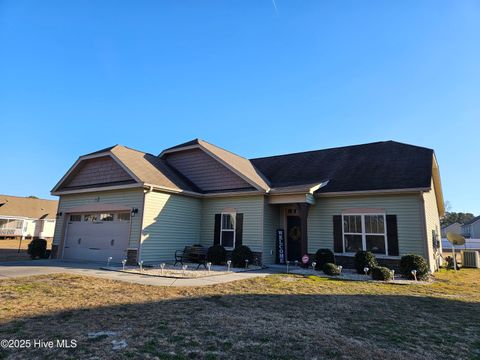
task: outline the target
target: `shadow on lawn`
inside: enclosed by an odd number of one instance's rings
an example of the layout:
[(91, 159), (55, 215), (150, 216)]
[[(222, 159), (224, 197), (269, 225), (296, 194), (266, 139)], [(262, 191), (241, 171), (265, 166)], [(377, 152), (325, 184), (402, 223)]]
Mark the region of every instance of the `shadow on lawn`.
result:
[[(342, 295), (214, 295), (197, 297), (184, 297), (159, 301), (72, 310), (2, 324), (0, 338), (15, 339), (77, 339), (78, 347), (74, 349), (28, 349), (2, 352), (0, 356), (54, 358), (167, 358), (272, 358), (283, 359), (300, 358), (415, 359), (480, 358), (480, 304), (446, 299), (410, 296)], [(116, 336), (87, 339), (87, 333), (104, 330), (116, 332)], [(128, 347), (123, 350), (112, 350), (112, 340), (126, 340)]]

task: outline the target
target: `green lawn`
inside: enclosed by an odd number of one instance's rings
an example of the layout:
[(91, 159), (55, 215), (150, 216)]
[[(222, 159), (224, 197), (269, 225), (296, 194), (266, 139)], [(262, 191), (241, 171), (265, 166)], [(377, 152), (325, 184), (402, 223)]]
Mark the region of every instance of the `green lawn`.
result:
[[(125, 359), (134, 358), (168, 359), (199, 358), (236, 358), (243, 359), (264, 358), (287, 359), (293, 358), (376, 359), (480, 359), (480, 270), (462, 270), (457, 273), (442, 271), (436, 275), (436, 281), (430, 285), (400, 285), (338, 281), (315, 277), (278, 275), (201, 288), (166, 288), (145, 286), (72, 275), (52, 275), (0, 281), (0, 339), (75, 339), (79, 343), (75, 349), (42, 349), (2, 350), (0, 358), (70, 358), (74, 359), (111, 358)], [(115, 336), (88, 339), (87, 333), (101, 330), (114, 331)], [(112, 340), (126, 340), (128, 347), (122, 350), (112, 350)]]

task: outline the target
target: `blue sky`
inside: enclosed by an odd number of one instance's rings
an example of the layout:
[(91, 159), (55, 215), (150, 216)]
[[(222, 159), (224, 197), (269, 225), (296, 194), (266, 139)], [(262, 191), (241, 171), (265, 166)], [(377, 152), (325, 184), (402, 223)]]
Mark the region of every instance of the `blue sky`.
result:
[(296, 1), (276, 0), (277, 12), (271, 0), (176, 1), (42, 1), (0, 0), (0, 110), (1, 158), (0, 194), (50, 196), (49, 191), (79, 155), (118, 143), (156, 154), (164, 148), (198, 137), (247, 157), (254, 157), (391, 139), (435, 149), (440, 165), (445, 199), (451, 202), (453, 211), (469, 211), (480, 215), (480, 194), (478, 183), (480, 176), (480, 1), (355, 1)]

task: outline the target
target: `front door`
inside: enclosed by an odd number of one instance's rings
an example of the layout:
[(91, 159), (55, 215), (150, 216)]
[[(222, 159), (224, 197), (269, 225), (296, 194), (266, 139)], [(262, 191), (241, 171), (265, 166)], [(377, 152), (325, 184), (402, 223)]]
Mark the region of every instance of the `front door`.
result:
[(289, 215), (285, 218), (287, 218), (287, 237), (286, 235), (287, 241), (287, 260), (290, 261), (297, 261), (295, 260), (301, 261), (302, 254), (301, 253), (301, 243), (302, 235), (301, 220), (300, 216), (296, 215)]

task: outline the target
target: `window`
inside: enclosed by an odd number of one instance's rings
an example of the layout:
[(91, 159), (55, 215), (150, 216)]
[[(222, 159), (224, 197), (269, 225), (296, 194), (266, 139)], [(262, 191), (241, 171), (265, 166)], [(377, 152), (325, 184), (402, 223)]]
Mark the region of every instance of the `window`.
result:
[(9, 219), (4, 219), (0, 220), (0, 228), (5, 229), (22, 229), (23, 225), (23, 220)]
[(97, 218), (96, 214), (85, 214), (84, 216), (84, 220), (85, 222), (90, 221), (94, 222), (95, 220), (96, 222)]
[(72, 222), (76, 222), (81, 221), (81, 215), (70, 215), (69, 221)]
[(344, 217), (344, 222), (343, 220), (344, 228), (344, 246), (345, 252), (356, 252), (362, 249), (362, 236), (361, 215), (349, 215)]
[(118, 213), (117, 218), (118, 221), (130, 221), (130, 213), (128, 212), (126, 213)]
[(114, 214), (112, 213), (102, 213), (100, 214), (99, 215), (100, 221), (113, 221), (114, 217)]
[(343, 215), (344, 252), (353, 253), (362, 250), (370, 251), (376, 254), (387, 254), (387, 245), (385, 219), (385, 214), (356, 214), (354, 215)]
[(236, 214), (234, 213), (222, 213), (221, 218), (222, 216), (221, 225), (221, 245), (228, 249), (233, 249), (235, 244), (235, 228), (236, 222), (235, 224)]

